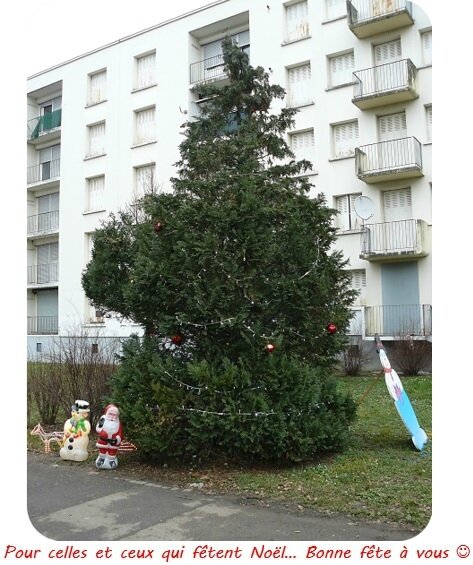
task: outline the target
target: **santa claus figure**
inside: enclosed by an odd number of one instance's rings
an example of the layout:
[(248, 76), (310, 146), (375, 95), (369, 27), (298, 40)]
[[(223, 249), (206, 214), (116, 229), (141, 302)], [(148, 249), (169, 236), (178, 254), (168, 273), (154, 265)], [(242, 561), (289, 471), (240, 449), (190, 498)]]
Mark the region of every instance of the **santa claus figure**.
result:
[(96, 445), (99, 450), (99, 455), (96, 460), (96, 467), (100, 469), (115, 469), (118, 465), (118, 461), (117, 456), (118, 448), (123, 438), (123, 433), (122, 426), (119, 419), (119, 411), (116, 405), (110, 404), (105, 408), (103, 416), (99, 420), (96, 429), (98, 436)]

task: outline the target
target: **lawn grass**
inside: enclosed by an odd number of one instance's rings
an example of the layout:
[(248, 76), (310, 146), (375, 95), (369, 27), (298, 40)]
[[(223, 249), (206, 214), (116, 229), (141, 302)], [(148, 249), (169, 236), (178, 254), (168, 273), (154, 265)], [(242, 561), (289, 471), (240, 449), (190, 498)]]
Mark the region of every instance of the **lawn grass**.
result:
[(365, 519), (397, 523), (420, 530), (426, 526), (431, 516), (431, 378), (426, 376), (416, 377), (404, 377), (402, 381), (421, 425), (429, 436), (429, 441), (421, 453), (415, 449), (389, 395), (382, 376), (340, 377), (340, 389), (351, 392), (355, 401), (359, 402), (357, 421), (353, 425), (350, 445), (345, 452), (326, 457), (318, 462), (283, 471), (246, 472), (238, 475), (237, 486), (247, 492), (256, 492), (261, 496), (277, 496), (306, 507), (329, 512), (341, 512)]
[[(138, 453), (120, 457), (119, 467), (114, 473), (175, 484), (185, 487), (198, 484), (203, 492), (235, 495), (292, 504), (326, 513), (343, 513), (351, 515), (354, 519), (394, 523), (418, 532), (425, 528), (431, 517), (431, 498), (432, 457), (431, 436), (432, 425), (431, 408), (431, 376), (402, 377), (403, 385), (410, 399), (420, 424), (426, 432), (429, 440), (422, 452), (417, 451), (397, 412), (385, 385), (382, 374), (356, 377), (339, 377), (340, 389), (351, 394), (358, 405), (357, 418), (351, 429), (350, 442), (345, 452), (321, 456), (313, 462), (289, 467), (239, 467), (217, 461), (193, 468), (155, 465), (141, 461)], [(82, 464), (92, 464), (97, 454), (91, 444), (89, 461)], [(40, 441), (29, 436), (29, 446), (38, 449)]]

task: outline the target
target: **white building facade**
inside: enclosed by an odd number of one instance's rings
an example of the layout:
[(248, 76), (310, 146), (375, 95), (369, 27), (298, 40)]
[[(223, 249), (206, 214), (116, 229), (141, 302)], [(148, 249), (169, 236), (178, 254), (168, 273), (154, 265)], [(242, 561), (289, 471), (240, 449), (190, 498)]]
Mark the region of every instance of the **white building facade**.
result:
[(199, 102), (190, 89), (200, 81), (224, 81), (221, 40), (228, 35), (249, 55), (251, 64), (263, 66), (270, 74), (271, 82), (284, 86), (288, 95), (277, 104), (298, 107), (295, 128), (287, 133), (287, 140), (298, 158), (306, 158), (314, 164), (309, 175), (315, 193), (324, 192), (329, 206), (337, 209), (338, 247), (349, 260), (353, 286), (360, 291), (350, 332), (369, 340), (376, 332), (389, 341), (409, 334), (421, 339), (431, 339), (432, 287), (431, 211), (432, 181), (432, 32), (429, 18), (418, 6), (405, 0), (274, 0), (221, 0), (53, 67), (28, 78), (27, 169), (27, 284), (28, 352), (31, 357), (44, 351), (58, 336), (100, 331), (101, 336), (125, 336), (142, 331), (132, 321), (107, 318), (88, 303), (81, 285), (81, 275), (90, 257), (94, 231), (109, 214), (127, 205), (152, 182), (168, 190), (182, 139), (181, 124), (199, 114)]

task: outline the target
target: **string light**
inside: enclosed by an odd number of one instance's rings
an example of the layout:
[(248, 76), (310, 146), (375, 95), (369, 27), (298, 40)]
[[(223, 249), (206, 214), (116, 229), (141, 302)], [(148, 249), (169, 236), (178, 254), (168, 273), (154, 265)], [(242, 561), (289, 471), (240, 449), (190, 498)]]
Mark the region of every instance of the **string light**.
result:
[(182, 411), (198, 413), (204, 415), (211, 415), (228, 417), (229, 416), (236, 417), (234, 416), (243, 417), (263, 417), (275, 415), (283, 415), (288, 416), (293, 414), (300, 416), (319, 410), (321, 406), (326, 406), (332, 403), (328, 402), (326, 403), (317, 403), (308, 409), (302, 410), (293, 410), (285, 412), (276, 412), (272, 411), (268, 412), (262, 412), (258, 411), (252, 412), (241, 412), (240, 410), (237, 412), (219, 412), (193, 408), (188, 408), (184, 406), (180, 408)]
[[(189, 390), (197, 391), (198, 394), (200, 394), (202, 390), (209, 390), (208, 386), (194, 386), (183, 382), (178, 379), (172, 375), (168, 371), (164, 371), (166, 375), (167, 375), (180, 385), (180, 387), (183, 387)], [(259, 386), (251, 387), (243, 389), (237, 389), (241, 392), (244, 392), (258, 390), (266, 390), (266, 388), (263, 384)], [(227, 394), (230, 392), (227, 390), (222, 390), (212, 389), (212, 393), (223, 394)], [(237, 390), (236, 387), (233, 387), (233, 390)]]
[[(210, 415), (222, 417), (264, 417), (276, 415), (282, 415), (286, 416), (295, 415), (301, 416), (307, 414), (317, 411), (323, 406), (328, 406), (332, 403), (329, 401), (325, 403), (316, 403), (304, 410), (291, 410), (284, 412), (278, 412), (272, 411), (264, 412), (260, 411), (244, 412), (240, 410), (237, 412), (213, 411), (182, 406), (180, 408), (181, 411), (194, 413), (204, 415)], [(180, 387), (185, 387), (187, 390), (196, 391), (198, 395), (203, 390), (209, 390), (208, 386), (202, 387), (195, 386), (182, 382), (167, 371), (163, 372), (180, 385)], [(260, 390), (267, 390), (266, 386), (260, 385), (261, 386), (247, 388), (239, 391), (242, 392)], [(223, 391), (215, 389), (211, 389), (213, 393), (222, 394), (228, 394), (229, 390)], [(159, 404), (155, 407), (149, 409), (155, 412), (160, 410)], [(233, 390), (236, 390), (235, 386)]]

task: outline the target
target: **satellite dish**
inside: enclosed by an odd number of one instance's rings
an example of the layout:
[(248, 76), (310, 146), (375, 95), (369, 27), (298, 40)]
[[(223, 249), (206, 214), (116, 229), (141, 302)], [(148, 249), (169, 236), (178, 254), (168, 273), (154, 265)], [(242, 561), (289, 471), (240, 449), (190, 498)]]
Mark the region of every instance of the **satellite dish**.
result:
[(369, 197), (365, 196), (359, 196), (354, 200), (353, 204), (356, 215), (363, 220), (367, 220), (374, 216), (374, 203)]

